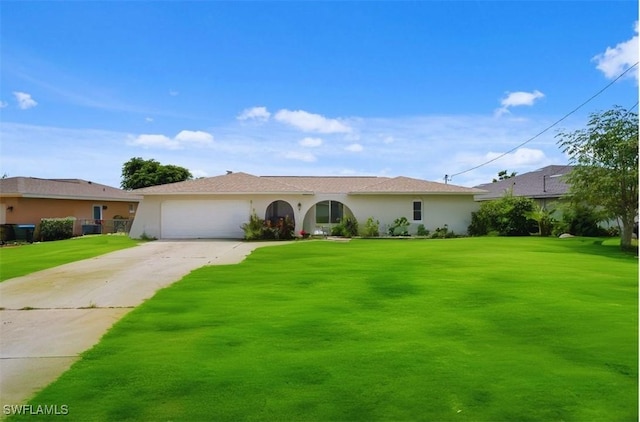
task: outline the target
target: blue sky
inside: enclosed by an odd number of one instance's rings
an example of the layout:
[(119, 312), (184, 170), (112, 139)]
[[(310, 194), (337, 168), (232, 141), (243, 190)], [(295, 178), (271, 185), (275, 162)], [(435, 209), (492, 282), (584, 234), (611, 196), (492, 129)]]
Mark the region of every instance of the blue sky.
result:
[(638, 60), (638, 1), (515, 1), (373, 1), (223, 2), (219, 1), (61, 2), (4, 1), (0, 6), (0, 172), (7, 175), (52, 178), (80, 178), (119, 187), (122, 164), (134, 156), (187, 167), (196, 177), (221, 175), (229, 170), (261, 175), (400, 175), (442, 182), (445, 174), (455, 175), (450, 183), (471, 186), (489, 181), (502, 169), (522, 173), (551, 164), (568, 162), (556, 145), (557, 129), (569, 131), (585, 127), (589, 114), (619, 105), (629, 109), (639, 100), (637, 67), (563, 122), (505, 157), (472, 171), (465, 171), (511, 150), (541, 132), (595, 94)]

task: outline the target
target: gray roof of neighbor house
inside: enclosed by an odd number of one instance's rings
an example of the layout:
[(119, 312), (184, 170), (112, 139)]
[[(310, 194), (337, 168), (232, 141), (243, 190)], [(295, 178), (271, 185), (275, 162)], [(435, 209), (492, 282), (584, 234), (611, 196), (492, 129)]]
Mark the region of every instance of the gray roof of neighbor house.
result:
[(12, 177), (8, 178), (0, 179), (0, 196), (5, 197), (15, 197), (36, 198), (59, 199), (100, 200), (135, 202), (139, 202), (142, 198), (141, 196), (116, 188), (80, 179), (46, 179), (30, 177)]
[(495, 182), (476, 186), (476, 188), (481, 189), (486, 191), (486, 193), (478, 194), (474, 197), (476, 201), (480, 201), (496, 199), (503, 197), (506, 192), (512, 190), (514, 196), (521, 196), (540, 199), (545, 198), (558, 198), (568, 193), (569, 187), (563, 176), (571, 172), (573, 166), (565, 165), (551, 165), (540, 169)]
[(278, 193), (301, 194), (329, 193), (360, 194), (465, 194), (469, 195), (478, 194), (481, 190), (405, 177), (341, 176), (256, 176), (241, 172), (219, 176), (197, 179), (133, 190), (138, 195), (192, 194), (212, 194), (216, 193), (233, 194), (267, 194)]

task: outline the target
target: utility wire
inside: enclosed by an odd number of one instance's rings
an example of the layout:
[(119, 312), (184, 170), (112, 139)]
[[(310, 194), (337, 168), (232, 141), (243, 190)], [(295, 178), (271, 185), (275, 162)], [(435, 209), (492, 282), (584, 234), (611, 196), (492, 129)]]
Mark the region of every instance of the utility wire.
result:
[[(461, 172), (455, 173), (451, 175), (445, 175), (445, 183), (452, 180), (453, 177), (466, 173), (484, 166), (493, 162), (513, 152), (537, 138), (548, 131), (573, 114), (601, 94), (639, 64), (639, 62), (637, 62), (629, 67), (619, 75), (611, 82), (588, 99), (543, 130), (532, 137), (513, 148), (498, 156), (483, 163)], [(637, 101), (636, 103), (632, 108), (638, 105)]]

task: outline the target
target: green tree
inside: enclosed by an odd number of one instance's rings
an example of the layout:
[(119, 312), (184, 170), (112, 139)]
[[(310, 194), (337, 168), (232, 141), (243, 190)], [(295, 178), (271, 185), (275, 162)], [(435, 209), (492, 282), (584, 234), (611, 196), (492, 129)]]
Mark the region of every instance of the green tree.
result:
[(494, 178), (491, 182), (495, 183), (499, 181), (508, 179), (516, 176), (518, 174), (515, 171), (510, 174), (509, 175), (507, 170), (503, 170), (499, 172), (498, 173), (498, 179)]
[(540, 236), (549, 236), (552, 234), (553, 224), (553, 220), (552, 215), (555, 211), (546, 208), (539, 205), (535, 205), (533, 210), (527, 213), (526, 215), (529, 219), (533, 220), (537, 223), (538, 227), (538, 232)]
[(121, 187), (124, 189), (137, 189), (152, 186), (183, 181), (194, 178), (188, 169), (179, 166), (171, 165), (164, 165), (153, 159), (145, 160), (139, 157), (135, 157), (124, 163), (122, 170), (122, 178)]
[(586, 128), (569, 133), (562, 132), (557, 135), (562, 150), (570, 157), (570, 162), (576, 166), (567, 177), (573, 201), (582, 202), (603, 210), (608, 218), (616, 218), (621, 226), (621, 249), (631, 249), (634, 220), (638, 214), (638, 114), (615, 106), (612, 110), (591, 114)]

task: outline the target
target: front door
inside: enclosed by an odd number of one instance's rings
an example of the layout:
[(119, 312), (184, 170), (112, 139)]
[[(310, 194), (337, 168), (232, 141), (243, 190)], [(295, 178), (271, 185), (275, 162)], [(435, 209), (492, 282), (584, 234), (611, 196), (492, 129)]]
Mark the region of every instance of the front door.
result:
[(93, 219), (95, 220), (95, 224), (100, 224), (102, 219), (102, 205), (94, 205), (93, 208)]

